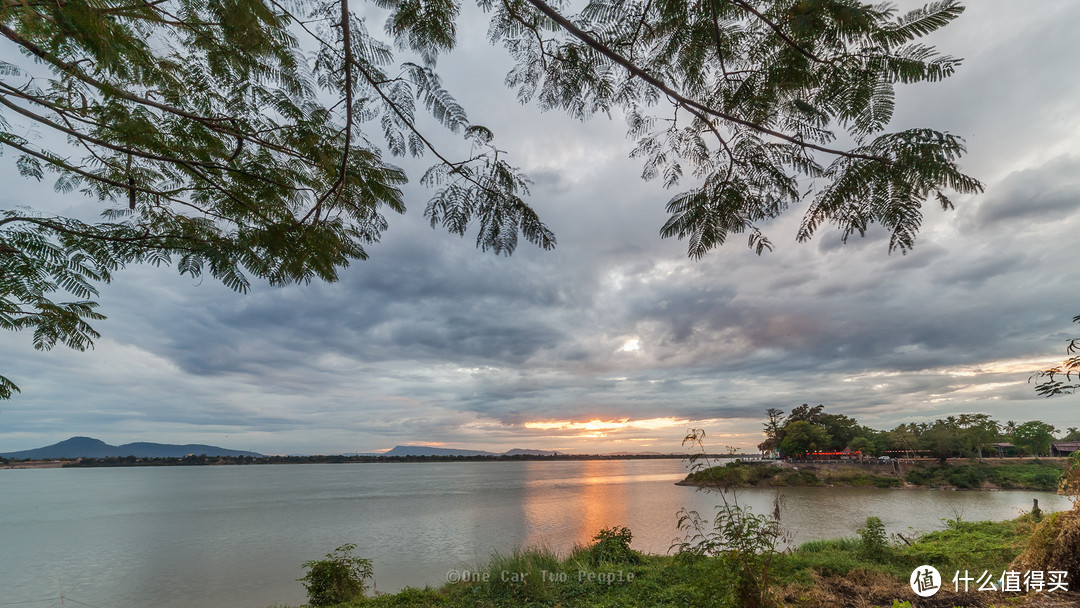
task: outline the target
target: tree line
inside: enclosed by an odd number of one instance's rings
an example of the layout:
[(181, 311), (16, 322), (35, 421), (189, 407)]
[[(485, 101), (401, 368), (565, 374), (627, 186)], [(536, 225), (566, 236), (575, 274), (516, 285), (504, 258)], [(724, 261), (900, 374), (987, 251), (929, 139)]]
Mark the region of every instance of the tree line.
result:
[(794, 456), (817, 452), (838, 452), (847, 448), (873, 456), (898, 453), (929, 456), (943, 460), (950, 458), (982, 458), (988, 454), (996, 455), (995, 442), (1012, 444), (1016, 456), (1050, 456), (1053, 441), (1080, 441), (1080, 428), (1068, 427), (1065, 434), (1058, 437), (1059, 429), (1038, 419), (1020, 423), (1010, 420), (1003, 423), (983, 413), (962, 414), (926, 422), (901, 424), (890, 430), (878, 430), (861, 424), (854, 418), (846, 415), (824, 413), (825, 406), (802, 404), (786, 415), (781, 409), (768, 408), (764, 425), (765, 440), (757, 446), (763, 452), (776, 452), (783, 456)]

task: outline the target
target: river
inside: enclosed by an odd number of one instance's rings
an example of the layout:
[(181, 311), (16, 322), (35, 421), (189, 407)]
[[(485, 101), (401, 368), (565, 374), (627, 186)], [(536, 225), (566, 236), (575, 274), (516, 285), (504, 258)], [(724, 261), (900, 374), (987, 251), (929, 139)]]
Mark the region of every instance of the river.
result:
[[(664, 554), (677, 536), (676, 512), (683, 507), (709, 514), (719, 497), (673, 483), (685, 476), (685, 463), (676, 460), (414, 463), (0, 470), (0, 604), (47, 608), (63, 592), (68, 600), (100, 608), (262, 608), (277, 603), (302, 604), (301, 562), (321, 557), (343, 543), (356, 543), (358, 555), (373, 559), (379, 591), (441, 583), (449, 570), (477, 566), (494, 551), (507, 552), (518, 546), (544, 545), (563, 553), (608, 525), (628, 526), (633, 532), (635, 549)], [(882, 518), (889, 532), (924, 532), (942, 528), (942, 518), (1006, 519), (1030, 508), (1034, 497), (1046, 511), (1069, 508), (1065, 498), (1050, 493), (1026, 491), (977, 492), (832, 488), (785, 488), (782, 521), (798, 541), (852, 535), (870, 514)], [(773, 490), (752, 489), (739, 492), (739, 500), (760, 512), (771, 512)]]

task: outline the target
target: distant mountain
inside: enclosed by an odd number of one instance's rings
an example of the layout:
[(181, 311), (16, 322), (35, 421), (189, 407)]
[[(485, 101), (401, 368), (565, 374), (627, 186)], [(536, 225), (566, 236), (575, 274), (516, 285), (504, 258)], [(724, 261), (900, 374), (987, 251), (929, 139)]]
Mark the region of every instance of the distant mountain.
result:
[(122, 445), (114, 448), (125, 455), (132, 454), (138, 457), (181, 457), (191, 454), (213, 456), (244, 456), (259, 457), (263, 454), (249, 451), (227, 449), (222, 447), (200, 444), (186, 444), (182, 445), (141, 442), (136, 442)]
[(442, 448), (420, 445), (399, 445), (387, 452), (377, 455), (386, 456), (475, 456), (525, 455), (548, 456), (558, 455), (558, 452), (544, 450), (515, 448), (501, 454), (477, 450)]
[(397, 456), (497, 456), (498, 454), (484, 451), (443, 448), (419, 445), (400, 445), (381, 455), (390, 457)]
[(232, 450), (210, 445), (194, 444), (181, 445), (140, 442), (115, 446), (109, 445), (100, 440), (88, 437), (73, 437), (67, 440), (42, 448), (6, 453), (0, 453), (0, 457), (11, 459), (100, 458), (134, 456), (144, 458), (184, 457), (190, 454), (213, 456), (247, 456), (258, 457), (262, 454), (248, 451)]

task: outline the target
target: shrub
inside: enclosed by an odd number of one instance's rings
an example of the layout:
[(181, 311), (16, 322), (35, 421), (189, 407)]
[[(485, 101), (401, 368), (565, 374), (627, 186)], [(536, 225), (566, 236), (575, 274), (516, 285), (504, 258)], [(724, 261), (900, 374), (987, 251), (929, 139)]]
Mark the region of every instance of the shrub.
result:
[(880, 488), (898, 488), (903, 486), (902, 480), (896, 477), (876, 476), (873, 483), (874, 486)]
[(885, 553), (889, 547), (887, 535), (884, 524), (881, 519), (875, 516), (871, 516), (866, 519), (865, 527), (857, 529), (862, 541), (861, 553), (866, 557), (874, 559), (880, 559)]
[(949, 485), (967, 489), (979, 487), (986, 478), (985, 466), (981, 468), (963, 465), (950, 468), (945, 472), (945, 477)]
[(590, 547), (589, 552), (590, 561), (592, 565), (609, 564), (635, 564), (640, 562), (640, 555), (629, 547), (633, 536), (631, 532), (627, 527), (611, 527), (602, 529), (594, 536), (595, 544)]
[(699, 556), (714, 556), (733, 573), (734, 583), (728, 590), (742, 608), (769, 608), (776, 605), (771, 568), (778, 553), (777, 546), (788, 539), (775, 514), (779, 511), (779, 505), (774, 505), (774, 515), (753, 514), (749, 506), (741, 506), (725, 499), (725, 504), (717, 506), (717, 514), (711, 527), (696, 511), (679, 510), (678, 529), (684, 533), (684, 540), (671, 547), (681, 553)]
[(1080, 452), (1075, 452), (1071, 457), (1066, 468), (1061, 475), (1058, 487), (1058, 492), (1068, 497), (1073, 504), (1075, 510), (1080, 510)]
[(371, 560), (354, 556), (350, 553), (357, 547), (350, 543), (337, 548), (331, 553), (327, 554), (325, 559), (305, 562), (301, 565), (307, 571), (304, 577), (298, 579), (304, 586), (307, 591), (310, 606), (327, 606), (345, 603), (361, 598), (368, 587), (367, 581), (374, 576)]
[[(739, 506), (734, 489), (738, 484), (734, 480), (744, 481), (750, 477), (745, 466), (714, 468), (724, 476), (709, 488), (717, 491), (723, 501), (711, 526), (695, 511), (679, 510), (677, 527), (684, 535), (682, 542), (677, 542), (671, 547), (686, 555), (685, 561), (691, 562), (702, 556), (716, 556), (724, 569), (733, 573), (733, 585), (728, 587), (728, 592), (741, 608), (772, 608), (777, 602), (771, 570), (774, 559), (778, 556), (777, 546), (788, 538), (780, 526), (780, 495), (776, 495), (772, 516), (753, 514), (748, 506)], [(700, 452), (689, 457), (692, 467), (699, 467), (695, 462), (700, 459), (708, 460), (704, 445), (704, 431), (690, 428), (682, 444), (694, 446)]]
[(1023, 553), (1014, 560), (1010, 567), (1020, 570), (1066, 571), (1069, 586), (1078, 585), (1077, 574), (1080, 570), (1080, 511), (1072, 510), (1052, 514), (1046, 517), (1039, 523), (1030, 537)]
[(925, 468), (916, 468), (907, 472), (905, 476), (906, 480), (913, 485), (918, 485), (922, 486), (929, 485), (934, 476), (933, 471)]

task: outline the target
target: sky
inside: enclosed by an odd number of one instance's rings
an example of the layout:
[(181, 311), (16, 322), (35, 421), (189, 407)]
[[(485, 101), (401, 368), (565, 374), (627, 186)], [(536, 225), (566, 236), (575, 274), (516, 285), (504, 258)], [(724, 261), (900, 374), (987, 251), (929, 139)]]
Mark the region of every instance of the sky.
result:
[[(501, 81), (511, 65), (503, 50), (487, 44), (482, 20), (466, 10), (457, 51), (439, 61), (445, 84), (477, 122), (493, 128), (498, 146), (535, 181), (529, 201), (559, 239), (555, 251), (540, 251), (524, 242), (510, 258), (480, 252), (472, 240), (431, 229), (421, 214), (430, 192), (416, 183), (425, 163), (397, 158), (414, 179), (405, 189), (408, 213), (393, 217), (381, 242), (368, 248), (371, 258), (343, 270), (340, 282), (276, 288), (256, 281), (248, 294), (237, 294), (208, 278), (196, 281), (165, 268), (130, 266), (101, 288), (101, 337), (92, 351), (34, 351), (29, 334), (0, 334), (0, 372), (20, 385), (23, 394), (0, 404), (0, 452), (34, 448), (81, 434), (116, 444), (138, 441), (204, 443), (271, 454), (373, 452), (408, 443), (491, 450), (530, 448), (579, 453), (630, 451), (678, 452), (687, 428), (705, 428), (709, 447), (755, 450), (766, 409), (819, 403), (877, 429), (969, 412), (986, 412), (1001, 421), (1041, 419), (1060, 428), (1080, 425), (1080, 395), (1040, 399), (1027, 381), (1032, 371), (1062, 361), (1066, 339), (1079, 334), (1077, 239), (1080, 229), (1080, 51), (1073, 38), (1080, 4), (1067, 0), (1026, 3), (978, 0), (960, 19), (928, 39), (943, 53), (965, 58), (956, 75), (944, 82), (900, 88), (891, 131), (920, 125), (959, 134), (968, 142), (961, 168), (987, 185), (982, 195), (956, 197), (953, 212), (929, 204), (914, 251), (888, 254), (888, 235), (880, 228), (842, 244), (836, 231), (824, 226), (808, 244), (794, 241), (803, 206), (764, 227), (777, 248), (758, 257), (737, 236), (699, 261), (687, 259), (685, 242), (659, 238), (666, 203), (676, 192), (642, 180), (621, 115), (581, 122), (519, 104)], [(79, 215), (96, 213), (96, 202), (20, 178), (11, 153), (0, 156), (0, 209), (26, 205)]]

